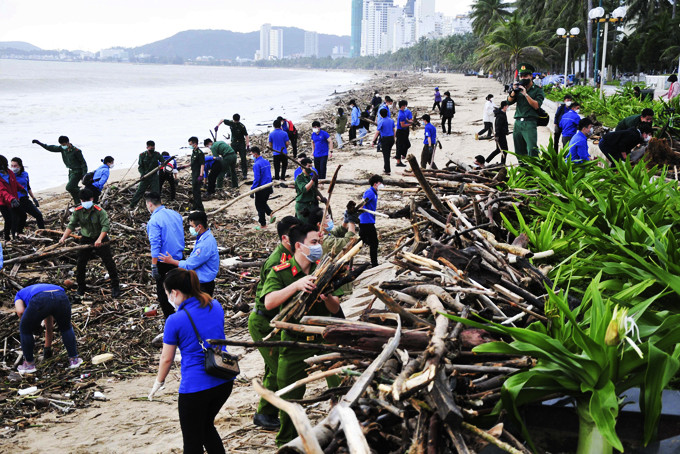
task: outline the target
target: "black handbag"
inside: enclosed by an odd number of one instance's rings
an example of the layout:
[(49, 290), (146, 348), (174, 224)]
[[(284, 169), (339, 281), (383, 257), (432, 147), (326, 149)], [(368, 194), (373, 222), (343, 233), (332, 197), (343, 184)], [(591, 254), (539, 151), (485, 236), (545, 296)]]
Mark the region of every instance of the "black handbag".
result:
[(212, 376), (228, 380), (234, 378), (240, 374), (240, 370), (237, 357), (226, 352), (217, 347), (206, 348), (190, 314), (184, 307), (183, 309), (187, 315), (195, 332), (196, 336), (204, 354), (204, 365), (206, 373)]
[(547, 126), (549, 123), (549, 115), (546, 111), (541, 108), (540, 107), (537, 111), (538, 117), (537, 122), (537, 126)]

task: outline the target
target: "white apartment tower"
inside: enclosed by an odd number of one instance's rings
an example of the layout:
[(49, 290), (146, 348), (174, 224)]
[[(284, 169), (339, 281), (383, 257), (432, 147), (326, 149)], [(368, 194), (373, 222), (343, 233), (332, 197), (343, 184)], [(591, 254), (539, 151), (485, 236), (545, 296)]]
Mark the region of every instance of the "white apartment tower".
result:
[(263, 24), (260, 30), (260, 45), (259, 52), (255, 55), (260, 59), (268, 59), (270, 54), (270, 40), (271, 24)]
[(435, 0), (416, 0), (414, 8), (415, 27), (416, 41), (423, 37), (434, 36), (436, 29), (436, 23), (437, 21), (435, 9)]
[(305, 31), (304, 38), (304, 57), (319, 57), (319, 41), (317, 32), (313, 32)]
[(270, 33), (269, 48), (269, 58), (278, 59), (283, 59), (283, 29), (271, 29)]
[(393, 0), (364, 0), (362, 24), (362, 33), (361, 56), (372, 56), (391, 51), (393, 47), (394, 26), (402, 13), (402, 9), (394, 6)]

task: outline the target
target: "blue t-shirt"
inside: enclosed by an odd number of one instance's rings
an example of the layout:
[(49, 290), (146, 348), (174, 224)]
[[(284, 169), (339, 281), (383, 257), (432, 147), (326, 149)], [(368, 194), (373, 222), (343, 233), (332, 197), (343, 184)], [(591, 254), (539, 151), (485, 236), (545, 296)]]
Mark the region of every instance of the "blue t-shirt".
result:
[(254, 180), (250, 190), (252, 190), (256, 188), (267, 184), (272, 182), (271, 171), (271, 166), (269, 161), (265, 159), (260, 155), (255, 161), (253, 165)]
[(578, 125), (580, 118), (579, 114), (574, 111), (575, 110), (570, 109), (563, 115), (560, 121), (559, 125), (562, 130), (562, 136), (568, 138), (572, 137), (576, 134)]
[[(294, 174), (294, 180), (302, 173), (302, 169), (303, 168), (299, 167), (295, 169)], [(318, 171), (313, 167), (312, 166), (312, 171), (318, 175)]]
[(29, 181), (29, 177), (28, 172), (24, 171), (18, 174), (15, 174), (16, 182), (23, 186), (24, 190), (18, 189), (18, 194), (19, 198), (28, 196), (27, 190), (30, 188)]
[(397, 128), (398, 130), (403, 129), (408, 129), (409, 127), (410, 126), (402, 127), (400, 122), (405, 121), (409, 121), (413, 119), (412, 113), (409, 109), (405, 109), (403, 110), (404, 111), (400, 110), (399, 111), (397, 119)]
[(268, 139), (272, 146), (271, 146), (274, 151), (273, 155), (278, 155), (282, 153), (287, 154), (286, 142), (290, 140), (288, 134), (284, 131), (280, 129), (276, 129), (270, 133)]
[(391, 118), (387, 117), (382, 119), (382, 121), (378, 127), (379, 132), (382, 137), (387, 137), (394, 136), (394, 126), (395, 126), (394, 122)]
[(329, 152), (329, 145), (328, 140), (330, 136), (327, 132), (323, 130), (319, 130), (319, 133), (312, 133), (312, 138), (314, 145), (314, 151), (313, 156), (316, 158), (328, 156)]
[[(363, 195), (363, 199), (368, 200), (364, 206), (365, 209), (372, 211), (377, 211), (377, 205), (378, 195), (377, 190), (370, 186)], [(375, 215), (365, 212), (361, 212), (359, 219), (361, 224), (375, 224)]]
[(590, 160), (588, 140), (586, 136), (579, 130), (571, 139), (568, 145), (569, 147), (569, 153), (564, 160), (571, 159), (575, 163), (582, 163)]
[(165, 324), (163, 339), (163, 344), (174, 345), (178, 347), (182, 355), (181, 364), (181, 379), (179, 390), (180, 394), (197, 392), (216, 387), (230, 381), (209, 375), (205, 371), (205, 363), (204, 354), (201, 348), (190, 320), (184, 309), (188, 310), (201, 337), (204, 341), (208, 339), (225, 339), (224, 328), (224, 310), (218, 301), (212, 300), (212, 307), (208, 306), (201, 308), (199, 302), (194, 296), (184, 301), (175, 313), (169, 316)]
[(423, 144), (428, 144), (428, 138), (431, 138), (430, 142), (433, 147), (436, 143), (437, 133), (437, 129), (430, 123), (429, 123), (425, 125), (424, 132), (424, 139)]
[(66, 292), (63, 288), (59, 286), (51, 284), (35, 284), (26, 287), (21, 290), (17, 292), (14, 301), (21, 300), (23, 301), (26, 307), (28, 307), (30, 301), (33, 297), (39, 293), (46, 291), (55, 291)]

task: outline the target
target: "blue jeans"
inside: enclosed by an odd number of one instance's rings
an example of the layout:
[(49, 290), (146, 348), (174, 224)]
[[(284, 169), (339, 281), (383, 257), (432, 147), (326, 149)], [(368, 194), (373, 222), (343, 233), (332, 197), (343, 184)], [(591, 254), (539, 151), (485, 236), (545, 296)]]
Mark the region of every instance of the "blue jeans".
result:
[(32, 363), (34, 360), (34, 340), (33, 331), (39, 327), (41, 322), (49, 316), (53, 316), (61, 333), (63, 342), (70, 358), (77, 357), (77, 351), (75, 335), (71, 323), (71, 303), (64, 291), (56, 291), (54, 292), (42, 292), (37, 294), (28, 302), (27, 307), (22, 316), (20, 322), (20, 338), (22, 350), (25, 360)]
[(328, 155), (324, 156), (318, 157), (314, 157), (314, 166), (316, 170), (317, 168), (319, 178), (322, 179), (326, 179), (327, 167)]

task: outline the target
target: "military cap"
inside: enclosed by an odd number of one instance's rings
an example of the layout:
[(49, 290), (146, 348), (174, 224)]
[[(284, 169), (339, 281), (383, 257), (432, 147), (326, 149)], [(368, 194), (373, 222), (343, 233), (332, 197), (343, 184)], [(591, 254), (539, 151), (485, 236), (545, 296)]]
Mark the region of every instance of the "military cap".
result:
[(533, 74), (534, 71), (535, 73), (535, 69), (532, 64), (525, 63), (521, 63), (518, 68), (518, 71), (519, 75), (528, 74)]

